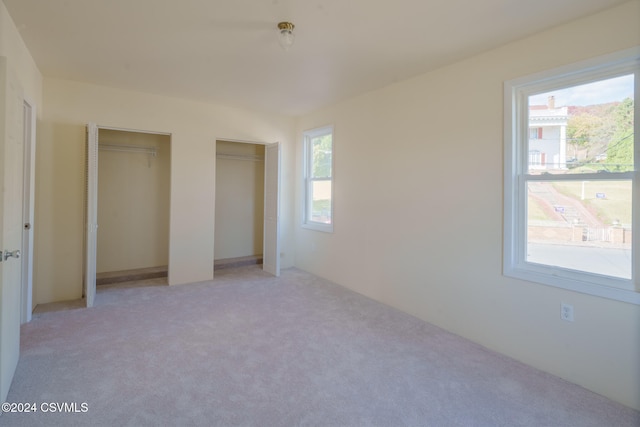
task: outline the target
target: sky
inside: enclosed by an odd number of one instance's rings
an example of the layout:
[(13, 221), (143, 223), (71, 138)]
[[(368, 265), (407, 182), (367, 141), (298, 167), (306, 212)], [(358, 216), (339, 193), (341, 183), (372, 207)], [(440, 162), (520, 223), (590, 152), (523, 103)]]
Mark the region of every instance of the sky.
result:
[(634, 75), (623, 76), (565, 89), (561, 89), (532, 96), (529, 97), (529, 105), (546, 105), (548, 97), (553, 95), (555, 98), (555, 103), (556, 107), (571, 106), (582, 106), (600, 104), (623, 100), (630, 96), (633, 100), (634, 88)]

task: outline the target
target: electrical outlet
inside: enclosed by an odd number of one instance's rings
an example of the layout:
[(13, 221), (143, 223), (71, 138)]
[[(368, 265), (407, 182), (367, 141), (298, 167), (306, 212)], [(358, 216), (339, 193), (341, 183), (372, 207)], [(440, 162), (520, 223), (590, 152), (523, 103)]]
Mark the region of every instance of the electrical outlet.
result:
[(561, 319), (569, 322), (573, 322), (574, 320), (574, 310), (573, 305), (562, 303), (561, 304)]

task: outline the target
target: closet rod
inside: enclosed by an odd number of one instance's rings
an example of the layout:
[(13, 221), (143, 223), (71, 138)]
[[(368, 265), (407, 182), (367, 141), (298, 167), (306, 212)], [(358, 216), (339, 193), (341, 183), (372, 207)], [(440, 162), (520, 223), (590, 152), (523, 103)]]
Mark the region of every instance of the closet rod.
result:
[(253, 155), (231, 154), (219, 153), (215, 156), (220, 159), (236, 160), (259, 161), (264, 161), (264, 156), (257, 155)]
[(157, 155), (157, 148), (148, 146), (141, 146), (121, 145), (111, 144), (99, 143), (99, 149), (107, 151), (132, 152), (136, 152), (147, 153), (154, 157), (158, 156)]

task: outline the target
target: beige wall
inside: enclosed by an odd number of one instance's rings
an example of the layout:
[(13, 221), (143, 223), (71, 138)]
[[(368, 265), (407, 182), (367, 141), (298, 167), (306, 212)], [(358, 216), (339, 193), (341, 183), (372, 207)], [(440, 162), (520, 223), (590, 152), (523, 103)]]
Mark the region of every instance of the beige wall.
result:
[[(296, 220), (296, 265), (440, 326), (448, 330), (640, 410), (640, 306), (633, 305), (504, 277), (502, 273), (503, 195), (503, 81), (640, 44), (640, 3), (635, 1), (593, 16), (567, 24), (407, 81), (356, 97), (299, 119), (297, 133), (300, 141), (303, 131), (327, 124), (334, 124), (335, 233), (329, 234), (302, 229)], [(575, 323), (560, 321), (560, 302), (574, 304)], [(302, 169), (298, 167), (297, 201), (302, 201)], [(301, 149), (297, 153), (297, 165), (302, 165)], [(298, 219), (302, 203), (296, 203)]]
[(101, 126), (171, 133), (171, 185), (169, 283), (178, 284), (209, 280), (213, 275), (212, 263), (214, 251), (215, 139), (247, 140), (282, 143), (282, 267), (293, 266), (292, 239), (292, 182), (294, 154), (294, 118), (273, 115), (69, 81), (44, 79), (45, 114), (39, 137), (36, 177), (36, 223), (40, 224), (36, 237), (36, 261), (35, 282), (37, 303), (80, 298), (82, 285), (84, 156), (85, 150), (85, 124), (92, 120)]
[(25, 97), (35, 104), (38, 110), (38, 117), (40, 117), (42, 110), (42, 90), (43, 78), (34, 61), (30, 53), (27, 49), (18, 31), (3, 2), (0, 1), (0, 56), (4, 56), (8, 58), (8, 66), (15, 71), (24, 91)]
[[(99, 134), (99, 143), (103, 148), (99, 150), (98, 163), (98, 222), (99, 226), (97, 234), (97, 273), (109, 272), (168, 265), (169, 242), (170, 178), (170, 135), (164, 135), (100, 129)], [(156, 148), (155, 157), (148, 152), (132, 151), (113, 151), (103, 144), (120, 146)]]
[[(264, 146), (260, 145), (225, 141), (217, 141), (216, 178), (216, 191), (214, 260), (256, 255), (262, 255), (263, 251), (264, 191)], [(232, 158), (219, 155), (235, 156)]]

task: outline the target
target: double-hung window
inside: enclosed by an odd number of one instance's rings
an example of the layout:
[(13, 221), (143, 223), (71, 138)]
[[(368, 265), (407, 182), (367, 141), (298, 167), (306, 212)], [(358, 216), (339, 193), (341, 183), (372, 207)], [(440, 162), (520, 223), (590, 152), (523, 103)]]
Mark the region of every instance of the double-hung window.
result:
[(305, 186), (303, 227), (321, 231), (332, 232), (333, 226), (333, 126), (328, 126), (304, 132), (304, 176)]
[[(604, 57), (514, 80), (505, 83), (504, 275), (640, 305), (640, 142), (638, 138), (639, 111), (634, 106), (640, 92), (640, 49), (635, 48)], [(544, 129), (544, 138), (539, 138), (539, 133), (532, 129)]]

